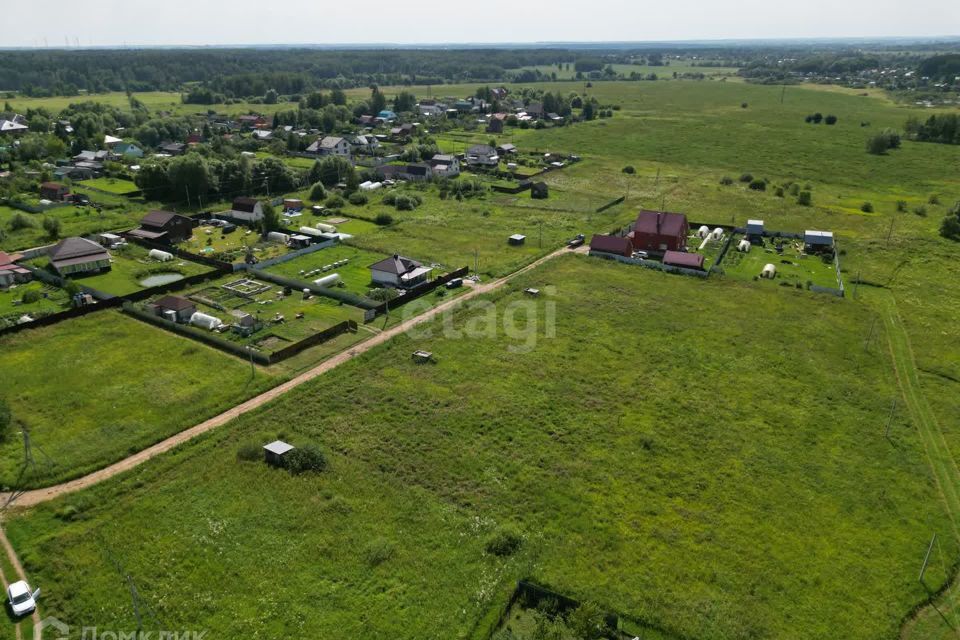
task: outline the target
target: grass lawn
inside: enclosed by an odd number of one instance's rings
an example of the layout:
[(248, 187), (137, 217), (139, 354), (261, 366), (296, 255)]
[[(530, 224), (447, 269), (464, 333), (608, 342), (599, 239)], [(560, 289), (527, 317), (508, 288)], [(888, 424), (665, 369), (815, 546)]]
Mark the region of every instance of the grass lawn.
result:
[[(251, 383), (248, 363), (112, 311), (105, 311), (0, 338), (0, 370), (11, 373), (8, 383), (0, 386), (0, 396), (11, 408), (15, 418), (30, 428), (38, 470), (26, 479), (29, 486), (41, 486), (85, 474), (195, 424), (275, 383), (274, 377), (259, 370)], [(22, 460), (22, 442), (17, 436), (0, 445), (0, 485), (9, 486), (16, 480)]]
[[(569, 255), (521, 277), (497, 298), (500, 310), (526, 299), (524, 287), (556, 285), (556, 338), (541, 335), (533, 348), (524, 336), (458, 338), (435, 322), (433, 337), (404, 336), (307, 385), (263, 409), (123, 478), (44, 506), (9, 521), (8, 532), (35, 580), (59, 587), (46, 596), (46, 612), (61, 619), (133, 625), (125, 587), (107, 556), (118, 558), (159, 620), (179, 628), (211, 628), (221, 635), (466, 638), (503, 603), (517, 578), (531, 576), (566, 594), (645, 619), (688, 637), (832, 637), (871, 638), (895, 635), (904, 612), (926, 595), (915, 579), (930, 531), (948, 528), (915, 432), (898, 424), (887, 442), (881, 430), (894, 388), (886, 351), (859, 347), (873, 314), (861, 303), (789, 292), (775, 294), (741, 282), (682, 278)], [(329, 455), (329, 472), (299, 478), (235, 458), (241, 442), (263, 443), (280, 435), (295, 444), (318, 443)], [(508, 524), (522, 532), (523, 544), (515, 556), (502, 558), (483, 552), (492, 534)], [(416, 366), (408, 354), (420, 347), (438, 355), (437, 365)], [(932, 587), (946, 579), (939, 550), (926, 576)], [(451, 329), (478, 328), (476, 309), (455, 316)], [(957, 551), (955, 540), (944, 538), (942, 554), (949, 561)], [(282, 581), (262, 573), (265, 565), (285, 568)], [(260, 597), (267, 583), (274, 597)]]
[(131, 193), (139, 192), (139, 187), (131, 181), (122, 179), (114, 178), (105, 177), (83, 181), (78, 185), (107, 192), (113, 194), (122, 196)]
[[(348, 245), (340, 244), (318, 251), (266, 269), (270, 273), (311, 282), (324, 276), (336, 273), (341, 277), (346, 290), (361, 296), (366, 296), (371, 287), (371, 274), (369, 266), (389, 256), (368, 251)], [(307, 274), (344, 259), (348, 260), (347, 264), (324, 272)], [(416, 256), (408, 256), (416, 260)]]
[(754, 244), (748, 253), (742, 253), (736, 250), (737, 244), (742, 237), (736, 236), (721, 266), (723, 272), (732, 277), (745, 280), (753, 280), (760, 275), (767, 264), (773, 264), (776, 269), (776, 276), (773, 280), (761, 279), (757, 282), (782, 285), (786, 283), (792, 286), (800, 285), (804, 288), (808, 282), (824, 287), (839, 288), (835, 266), (832, 259), (825, 263), (820, 256), (804, 253), (802, 240), (785, 239), (782, 254), (776, 252), (774, 239), (766, 239), (765, 246)]
[[(63, 291), (55, 287), (36, 281), (33, 281), (6, 289), (0, 289), (0, 328), (14, 323), (25, 314), (35, 318), (65, 310), (71, 305), (68, 295)], [(41, 296), (37, 301), (28, 303), (23, 301), (24, 294), (35, 291)]]
[(228, 262), (243, 262), (248, 249), (251, 246), (254, 254), (259, 260), (265, 260), (286, 254), (289, 250), (285, 245), (279, 243), (264, 241), (258, 232), (239, 225), (233, 232), (224, 234), (219, 227), (205, 226), (200, 226), (195, 229), (190, 240), (179, 245), (183, 249), (190, 252), (214, 258)]
[[(212, 271), (209, 267), (177, 258), (171, 261), (161, 262), (149, 257), (148, 250), (138, 245), (129, 244), (121, 248), (110, 251), (113, 261), (109, 271), (90, 276), (70, 278), (80, 284), (116, 296), (128, 294), (152, 286), (158, 286), (161, 282), (151, 283), (147, 278), (178, 274), (185, 277)], [(35, 263), (48, 264), (47, 258), (38, 258)]]
[[(22, 212), (12, 208), (0, 205), (0, 250), (12, 251), (55, 243), (47, 235), (42, 226), (43, 219), (50, 216), (61, 221), (60, 237), (81, 236), (104, 231), (126, 230), (136, 226), (146, 210), (145, 206), (127, 203), (125, 207), (105, 208), (99, 214), (91, 207), (60, 207), (37, 214)], [(15, 231), (10, 228), (11, 219), (18, 213), (30, 221), (30, 226)], [(93, 199), (97, 200), (104, 194), (89, 192)]]

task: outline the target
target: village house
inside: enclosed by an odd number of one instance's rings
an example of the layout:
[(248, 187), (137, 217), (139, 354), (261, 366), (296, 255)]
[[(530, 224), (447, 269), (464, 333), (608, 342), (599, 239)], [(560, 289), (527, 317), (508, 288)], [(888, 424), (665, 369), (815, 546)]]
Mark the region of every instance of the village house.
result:
[(640, 212), (629, 236), (635, 250), (639, 250), (659, 252), (672, 251), (682, 251), (686, 249), (686, 243), (689, 230), (687, 218), (684, 214), (644, 210)]
[(444, 115), (444, 109), (436, 104), (426, 104), (422, 103), (418, 106), (418, 110), (421, 116), (432, 118), (433, 117), (439, 117)]
[(349, 139), (349, 142), (355, 152), (360, 153), (374, 153), (380, 146), (380, 141), (373, 135), (368, 135), (359, 135)]
[(13, 136), (25, 133), (29, 130), (29, 127), (25, 124), (19, 122), (15, 119), (0, 119), (0, 135)]
[(826, 252), (832, 250), (834, 243), (833, 233), (828, 231), (806, 230), (804, 234), (804, 244), (806, 253), (813, 253)]
[(170, 142), (160, 146), (160, 151), (164, 154), (175, 156), (182, 155), (186, 150), (186, 145), (182, 143)]
[(475, 166), (496, 167), (499, 163), (499, 157), (497, 152), (492, 146), (481, 144), (475, 145), (469, 148), (466, 153), (466, 161), (468, 165)]
[(505, 128), (506, 114), (493, 114), (487, 124), (486, 131), (487, 133), (498, 134), (502, 134)]
[(139, 228), (130, 231), (128, 235), (149, 241), (164, 244), (175, 244), (189, 240), (193, 231), (193, 222), (190, 218), (174, 213), (166, 211), (154, 210), (145, 215), (140, 224)]
[(144, 155), (144, 151), (135, 144), (122, 142), (114, 146), (113, 151), (117, 156), (128, 158), (142, 158)]
[(703, 271), (704, 267), (704, 256), (700, 254), (669, 250), (664, 253), (662, 261), (664, 265)]
[(307, 148), (307, 152), (315, 154), (319, 156), (339, 156), (349, 158), (351, 157), (351, 145), (345, 138), (333, 136), (326, 136), (315, 141)]
[(390, 134), (393, 139), (401, 141), (410, 139), (416, 131), (416, 125), (411, 123), (406, 123), (391, 129)]
[(455, 155), (441, 154), (436, 154), (430, 159), (429, 163), (435, 176), (440, 177), (452, 178), (460, 175), (460, 161)]
[(111, 261), (110, 254), (100, 245), (93, 241), (78, 237), (71, 237), (63, 240), (48, 250), (48, 256), (52, 267), (62, 276), (95, 273), (111, 269)]
[(504, 143), (499, 145), (498, 145), (497, 149), (500, 155), (512, 155), (517, 153), (519, 151), (515, 145), (508, 143)]
[(68, 187), (62, 184), (54, 182), (45, 182), (40, 185), (40, 195), (41, 199), (57, 202), (65, 200), (70, 191)]
[(228, 215), (233, 218), (245, 222), (257, 222), (263, 218), (263, 207), (261, 202), (254, 198), (246, 197), (239, 197), (234, 199), (231, 210)]
[(242, 129), (249, 129), (262, 128), (268, 124), (266, 118), (262, 116), (253, 114), (239, 116), (236, 120), (236, 122)]
[(156, 315), (173, 322), (182, 323), (188, 323), (193, 314), (197, 312), (197, 307), (195, 303), (183, 297), (172, 295), (162, 297), (147, 306)]
[(397, 255), (393, 255), (370, 266), (372, 283), (397, 288), (412, 288), (427, 281), (432, 270), (430, 267), (425, 267), (417, 261)]
[(27, 269), (15, 263), (23, 257), (19, 254), (10, 255), (0, 250), (0, 288), (6, 288), (12, 285), (25, 283), (32, 279), (32, 273)]
[(99, 150), (95, 151), (91, 150), (83, 150), (72, 158), (73, 161), (77, 163), (84, 162), (90, 163), (94, 162), (101, 163), (107, 160), (111, 152), (104, 150)]

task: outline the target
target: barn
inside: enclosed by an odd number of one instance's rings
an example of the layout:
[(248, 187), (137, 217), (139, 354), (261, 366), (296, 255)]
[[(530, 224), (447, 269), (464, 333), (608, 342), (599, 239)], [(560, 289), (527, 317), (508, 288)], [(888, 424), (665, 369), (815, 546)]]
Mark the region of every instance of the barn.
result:
[(700, 254), (674, 251), (666, 251), (663, 258), (664, 265), (689, 269), (704, 270), (704, 256)]
[(644, 210), (639, 213), (630, 236), (634, 249), (638, 250), (660, 252), (685, 250), (689, 227), (685, 214)]
[(592, 237), (590, 244), (590, 248), (591, 252), (597, 252), (624, 256), (630, 257), (633, 250), (630, 240), (624, 237), (597, 234)]

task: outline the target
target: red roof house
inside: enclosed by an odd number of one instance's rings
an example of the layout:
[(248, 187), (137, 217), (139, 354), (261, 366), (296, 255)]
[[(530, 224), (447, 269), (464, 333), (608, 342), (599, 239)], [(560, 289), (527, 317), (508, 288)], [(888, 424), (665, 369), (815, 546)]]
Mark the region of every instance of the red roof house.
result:
[(632, 245), (629, 239), (624, 237), (604, 235), (597, 234), (592, 237), (590, 244), (591, 251), (601, 252), (629, 257), (632, 253), (633, 249)]
[(684, 214), (644, 210), (639, 213), (632, 232), (632, 239), (633, 247), (638, 250), (663, 252), (668, 251), (680, 251), (686, 248), (686, 242), (689, 230), (687, 218)]

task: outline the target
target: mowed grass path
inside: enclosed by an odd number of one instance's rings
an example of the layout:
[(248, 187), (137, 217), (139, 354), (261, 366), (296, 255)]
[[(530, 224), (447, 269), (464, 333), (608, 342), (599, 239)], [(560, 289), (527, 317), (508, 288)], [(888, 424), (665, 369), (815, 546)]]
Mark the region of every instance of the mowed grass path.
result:
[[(248, 363), (112, 311), (103, 311), (48, 327), (30, 330), (0, 338), (0, 371), (4, 371), (0, 396), (11, 408), (15, 419), (29, 427), (37, 467), (23, 478), (27, 487), (44, 486), (93, 471), (203, 420), (275, 384), (273, 377), (259, 370), (252, 382)], [(23, 442), (18, 432), (0, 445), (0, 486), (15, 486), (23, 461)]]
[[(118, 558), (159, 621), (174, 628), (206, 628), (211, 636), (469, 638), (480, 620), (504, 602), (516, 578), (533, 577), (573, 596), (652, 621), (689, 637), (876, 638), (894, 636), (905, 613), (926, 595), (915, 576), (931, 532), (950, 529), (915, 430), (897, 421), (888, 442), (883, 427), (896, 387), (886, 349), (862, 346), (874, 316), (859, 303), (791, 290), (767, 291), (741, 283), (673, 276), (571, 255), (524, 274), (494, 298), (521, 330), (526, 311), (511, 307), (529, 286), (558, 288), (538, 301), (541, 330), (556, 303), (556, 338), (444, 337), (440, 320), (432, 324), (434, 336), (403, 336), (286, 395), (271, 405), (117, 479), (19, 515), (8, 523), (8, 533), (35, 581), (58, 586), (45, 595), (45, 612), (66, 621), (134, 625), (126, 588), (108, 557)], [(262, 443), (279, 436), (296, 444), (317, 443), (329, 453), (330, 469), (318, 477), (295, 477), (235, 458), (241, 442)], [(508, 523), (525, 533), (521, 553), (506, 561), (483, 552), (489, 535)], [(474, 308), (454, 316), (451, 327), (484, 334), (486, 311)], [(437, 353), (438, 364), (418, 367), (409, 358), (416, 347)], [(938, 554), (927, 575), (931, 587), (947, 579)], [(954, 558), (957, 544), (945, 534), (941, 553)]]

